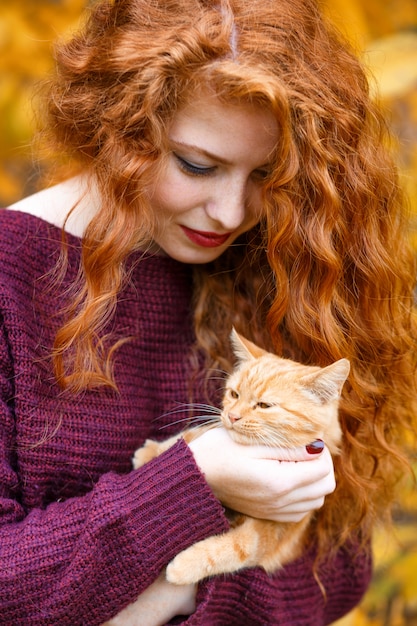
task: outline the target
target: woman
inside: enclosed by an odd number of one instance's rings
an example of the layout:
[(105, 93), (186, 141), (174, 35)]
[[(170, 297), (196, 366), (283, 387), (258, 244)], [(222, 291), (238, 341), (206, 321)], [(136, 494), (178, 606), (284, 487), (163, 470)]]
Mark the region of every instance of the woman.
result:
[[(357, 60), (324, 24), (313, 0), (235, 0), (220, 2), (190, 0), (118, 0), (96, 4), (82, 32), (57, 49), (57, 74), (49, 86), (47, 127), (58, 154), (69, 156), (74, 175), (0, 213), (2, 338), (1, 343), (1, 526), (0, 621), (10, 624), (101, 624), (302, 625), (329, 624), (358, 603), (371, 577), (369, 540), (373, 524), (388, 509), (404, 465), (403, 444), (412, 421), (415, 392), (413, 297), (414, 269), (404, 240), (401, 196), (394, 170), (383, 146), (383, 123), (368, 97), (366, 81)], [(342, 403), (343, 450), (334, 467), (327, 449), (314, 445), (293, 452), (235, 445), (222, 429), (211, 430), (188, 446), (182, 441), (138, 471), (131, 471), (131, 456), (147, 437), (164, 438), (180, 430), (195, 404), (220, 402), (222, 377), (233, 365), (227, 340), (232, 326), (258, 344), (304, 362), (324, 365), (343, 356), (351, 360), (352, 372)], [(271, 577), (256, 568), (206, 581), (197, 587), (168, 585), (163, 575), (166, 564), (187, 545), (228, 528), (222, 505), (262, 518), (296, 522), (311, 510), (318, 510), (303, 556)]]

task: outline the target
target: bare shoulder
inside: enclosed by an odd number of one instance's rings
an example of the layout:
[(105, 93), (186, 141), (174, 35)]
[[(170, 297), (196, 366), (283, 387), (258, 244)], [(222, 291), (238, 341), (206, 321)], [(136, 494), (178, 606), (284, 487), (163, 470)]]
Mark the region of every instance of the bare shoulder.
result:
[[(98, 208), (98, 197), (94, 186), (84, 176), (77, 176), (29, 196), (8, 207), (8, 210), (14, 210), (33, 215), (61, 228), (65, 225), (65, 230), (75, 236), (82, 237), (86, 226)], [(67, 221), (67, 215), (74, 209)]]

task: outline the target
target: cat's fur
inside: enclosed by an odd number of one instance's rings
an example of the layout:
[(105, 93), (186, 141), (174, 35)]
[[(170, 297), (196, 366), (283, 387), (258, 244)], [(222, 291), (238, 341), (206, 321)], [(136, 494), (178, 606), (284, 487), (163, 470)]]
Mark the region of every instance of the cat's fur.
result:
[[(233, 330), (231, 338), (235, 354), (239, 363), (227, 380), (220, 419), (216, 425), (225, 427), (236, 442), (246, 445), (257, 444), (288, 448), (307, 445), (317, 439), (323, 439), (333, 455), (338, 453), (341, 440), (341, 431), (338, 419), (338, 407), (341, 391), (350, 369), (349, 360), (342, 359), (325, 368), (303, 365), (287, 359), (280, 358), (261, 349), (239, 335)], [(167, 580), (176, 584), (193, 583), (212, 575), (234, 572), (242, 568), (260, 566), (268, 572), (272, 572), (299, 556), (305, 531), (314, 513), (310, 513), (301, 522), (283, 523), (252, 518), (245, 515), (235, 513), (230, 515), (231, 529), (226, 533), (208, 538), (193, 545), (176, 556), (167, 566)], [(197, 427), (186, 431), (161, 443), (149, 439), (134, 455), (133, 464), (136, 469), (164, 451), (182, 436), (188, 443), (203, 433), (208, 427)]]

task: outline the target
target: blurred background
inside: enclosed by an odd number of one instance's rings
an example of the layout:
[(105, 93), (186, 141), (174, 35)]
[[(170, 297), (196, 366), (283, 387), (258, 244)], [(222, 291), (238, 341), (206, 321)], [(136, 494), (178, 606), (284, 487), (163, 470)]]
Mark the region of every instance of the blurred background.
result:
[[(57, 37), (66, 36), (76, 29), (83, 10), (90, 3), (86, 0), (0, 0), (0, 206), (6, 206), (36, 190), (41, 172), (40, 166), (36, 164), (32, 146), (34, 131), (34, 87), (53, 67), (52, 43)], [(324, 0), (324, 10), (350, 40), (369, 69), (372, 85), (384, 107), (396, 141), (394, 148), (403, 183), (409, 197), (411, 213), (410, 236), (417, 253), (417, 0)], [(375, 572), (372, 586), (359, 607), (344, 619), (337, 622), (337, 626), (417, 626), (417, 494), (411, 479), (399, 493), (393, 532), (377, 531), (374, 542)]]

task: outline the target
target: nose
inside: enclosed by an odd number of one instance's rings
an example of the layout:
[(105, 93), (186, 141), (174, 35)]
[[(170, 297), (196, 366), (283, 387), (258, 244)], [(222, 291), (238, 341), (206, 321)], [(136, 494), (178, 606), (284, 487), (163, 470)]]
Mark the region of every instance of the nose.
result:
[(206, 211), (210, 218), (220, 224), (225, 231), (233, 231), (239, 228), (244, 221), (246, 216), (249, 204), (248, 191), (248, 184), (246, 180), (240, 179), (231, 180), (227, 178), (222, 185), (216, 182), (206, 206)]
[(228, 414), (229, 419), (232, 424), (239, 420), (241, 416), (231, 413)]

